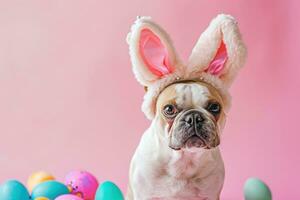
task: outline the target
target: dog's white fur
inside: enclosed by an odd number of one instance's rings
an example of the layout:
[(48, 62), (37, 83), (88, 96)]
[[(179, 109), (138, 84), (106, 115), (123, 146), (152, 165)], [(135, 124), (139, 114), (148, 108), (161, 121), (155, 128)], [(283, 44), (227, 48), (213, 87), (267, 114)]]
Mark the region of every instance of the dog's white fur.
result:
[[(135, 76), (140, 83), (148, 88), (144, 98), (142, 109), (147, 117), (152, 120), (151, 126), (145, 132), (131, 162), (129, 189), (127, 199), (132, 200), (160, 199), (163, 200), (185, 200), (201, 199), (214, 200), (218, 199), (223, 184), (224, 176), (224, 167), (220, 152), (218, 147), (209, 150), (201, 149), (194, 151), (186, 150), (174, 151), (167, 145), (166, 125), (162, 120), (157, 102), (160, 97), (167, 89), (169, 85), (174, 84), (173, 95), (177, 103), (187, 104), (189, 101), (193, 107), (199, 107), (211, 96), (218, 96), (224, 107), (221, 119), (217, 122), (221, 133), (225, 120), (225, 115), (230, 106), (230, 97), (228, 90), (238, 71), (244, 63), (246, 55), (246, 49), (243, 43), (235, 20), (231, 16), (222, 14), (217, 16), (210, 24), (206, 31), (202, 34), (193, 50), (187, 65), (183, 64), (177, 55), (170, 39), (166, 32), (148, 17), (141, 17), (137, 19), (128, 35), (127, 40), (130, 50), (130, 55)], [(170, 64), (176, 68), (173, 73), (158, 77), (150, 71), (140, 55), (139, 42), (141, 30), (146, 28), (150, 30), (158, 36), (168, 52)], [(225, 44), (228, 56), (224, 69), (218, 76), (207, 73), (205, 70), (211, 61), (213, 60), (222, 41)], [(183, 80), (192, 80), (203, 84), (182, 83)], [(180, 89), (183, 85), (187, 85), (190, 91), (184, 91)], [(185, 101), (180, 100), (180, 96), (190, 94)], [(216, 91), (218, 95), (208, 90), (206, 84), (210, 85), (209, 87)]]
[[(130, 171), (130, 192), (128, 199), (140, 200), (147, 199), (178, 199), (182, 200), (205, 199), (216, 200), (220, 193), (223, 184), (224, 174), (224, 168), (222, 159), (218, 147), (210, 150), (200, 149), (190, 149), (175, 151), (169, 148), (165, 129), (167, 128), (160, 115), (156, 115), (150, 127), (144, 134), (132, 160)], [(207, 87), (196, 83), (179, 83), (167, 89), (167, 99), (175, 97), (176, 104), (182, 107), (202, 107), (208, 99), (215, 95), (208, 90)], [(225, 121), (224, 112), (219, 122), (219, 128), (222, 129)], [(214, 97), (222, 101), (219, 95)], [(171, 89), (174, 96), (169, 93)]]

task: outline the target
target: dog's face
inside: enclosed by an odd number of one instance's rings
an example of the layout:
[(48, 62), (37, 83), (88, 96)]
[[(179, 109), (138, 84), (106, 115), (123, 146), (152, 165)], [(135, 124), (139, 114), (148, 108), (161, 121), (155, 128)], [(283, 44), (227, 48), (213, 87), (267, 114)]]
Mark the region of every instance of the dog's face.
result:
[(188, 82), (182, 83), (172, 84), (162, 91), (157, 100), (156, 113), (156, 117), (159, 122), (158, 126), (163, 126), (164, 133), (164, 137), (167, 137), (169, 147), (176, 150), (195, 147), (198, 148), (204, 148), (208, 149), (216, 147), (220, 144), (220, 131), (222, 128), (225, 121), (225, 115), (223, 111), (225, 106), (221, 97), (215, 88), (205, 83), (199, 82)]

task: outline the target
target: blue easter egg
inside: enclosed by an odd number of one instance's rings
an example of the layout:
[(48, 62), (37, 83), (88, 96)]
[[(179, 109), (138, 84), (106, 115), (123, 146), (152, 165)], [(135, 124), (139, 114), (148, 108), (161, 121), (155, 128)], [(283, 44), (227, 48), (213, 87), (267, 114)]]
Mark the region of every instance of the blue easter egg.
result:
[(272, 200), (272, 196), (271, 192), (269, 188), (264, 182), (259, 179), (255, 178), (249, 178), (246, 182), (244, 186), (244, 194), (245, 200)]
[(122, 193), (118, 186), (112, 182), (108, 181), (107, 181), (103, 183), (98, 187), (95, 197), (95, 200), (124, 200), (123, 194)]
[(49, 198), (47, 199), (52, 200), (53, 200), (60, 195), (69, 194), (70, 192), (66, 185), (63, 184), (59, 182), (50, 180), (52, 181), (46, 181), (39, 184), (35, 187), (34, 188), (31, 195), (33, 200), (39, 197)]
[(0, 199), (3, 200), (30, 200), (30, 196), (29, 193), (23, 184), (16, 180), (9, 180), (1, 185), (0, 188)]

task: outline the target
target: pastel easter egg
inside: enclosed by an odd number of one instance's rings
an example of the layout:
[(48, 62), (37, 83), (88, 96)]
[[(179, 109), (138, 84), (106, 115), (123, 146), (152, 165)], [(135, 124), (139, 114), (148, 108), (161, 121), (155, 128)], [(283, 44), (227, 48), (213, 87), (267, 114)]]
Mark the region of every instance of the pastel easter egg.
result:
[(97, 179), (90, 173), (86, 171), (73, 171), (69, 173), (68, 173), (65, 179), (65, 184), (71, 189), (71, 193), (84, 199), (85, 200), (94, 200), (95, 194), (99, 185)]
[(27, 186), (29, 191), (31, 192), (35, 186), (43, 182), (51, 180), (55, 180), (55, 178), (50, 174), (46, 172), (42, 171), (37, 171), (39, 172), (36, 172), (30, 175), (27, 181)]
[(56, 198), (55, 200), (84, 200), (82, 198), (72, 194), (65, 194), (67, 195), (62, 195)]
[(11, 180), (7, 181), (0, 186), (0, 199), (3, 200), (30, 200), (30, 196), (29, 193), (23, 184), (16, 180)]
[(244, 194), (245, 200), (271, 200), (272, 198), (272, 196), (271, 192), (269, 188), (264, 182), (257, 178), (249, 178), (246, 182), (244, 186)]
[(108, 181), (107, 181), (103, 183), (99, 186), (99, 187), (96, 193), (95, 200), (124, 200), (123, 194), (122, 193), (118, 186), (112, 182)]
[(42, 198), (40, 197), (47, 198), (50, 200), (53, 200), (60, 195), (69, 194), (69, 190), (67, 186), (59, 182), (55, 181), (51, 180), (53, 181), (46, 181), (39, 184), (34, 188), (31, 195), (33, 200), (37, 200), (37, 198)]

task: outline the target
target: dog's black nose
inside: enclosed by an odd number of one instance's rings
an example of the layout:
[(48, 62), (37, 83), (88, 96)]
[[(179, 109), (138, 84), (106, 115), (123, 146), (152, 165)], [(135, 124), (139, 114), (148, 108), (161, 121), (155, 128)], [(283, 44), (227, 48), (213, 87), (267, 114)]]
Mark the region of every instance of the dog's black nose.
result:
[(189, 113), (186, 117), (185, 115), (185, 119), (184, 119), (186, 123), (190, 126), (195, 126), (197, 127), (201, 125), (204, 121), (204, 119), (201, 113), (197, 112), (193, 112)]

